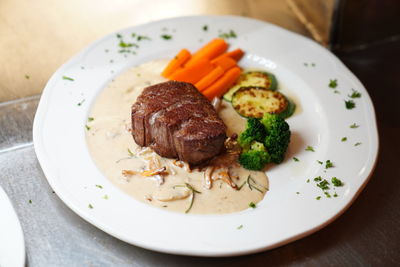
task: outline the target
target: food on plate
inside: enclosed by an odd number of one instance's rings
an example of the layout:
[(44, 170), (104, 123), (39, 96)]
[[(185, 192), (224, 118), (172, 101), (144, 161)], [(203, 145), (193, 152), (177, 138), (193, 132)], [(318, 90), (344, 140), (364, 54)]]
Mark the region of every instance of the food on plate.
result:
[(249, 71), (242, 73), (236, 82), (234, 86), (230, 88), (228, 92), (224, 95), (224, 99), (228, 101), (232, 101), (232, 97), (234, 93), (238, 90), (243, 87), (260, 87), (274, 91), (277, 89), (277, 82), (276, 77), (272, 74), (267, 72), (261, 71)]
[(217, 155), (221, 152), (226, 136), (226, 127), (211, 104), (192, 84), (183, 82), (169, 81), (146, 87), (141, 93), (132, 107), (132, 134), (137, 144), (141, 146), (148, 146), (161, 156), (171, 158), (177, 158), (190, 164), (198, 164), (208, 160)]
[(247, 87), (242, 87), (233, 94), (232, 99), (232, 104), (236, 111), (241, 115), (245, 117), (261, 118), (265, 113), (275, 114), (279, 114), (286, 110), (288, 106), (288, 102), (284, 95), (279, 92), (270, 90), (263, 87), (258, 87), (251, 86)]
[(194, 53), (186, 49), (181, 49), (171, 61), (160, 60), (149, 62), (131, 69), (114, 79), (98, 98), (90, 114), (90, 118), (97, 118), (88, 121), (87, 138), (90, 150), (95, 161), (99, 167), (113, 183), (135, 198), (163, 209), (188, 213), (229, 213), (253, 207), (263, 199), (268, 189), (268, 178), (263, 170), (268, 163), (282, 163), (290, 140), (290, 130), (285, 118), (293, 114), (295, 104), (278, 90), (277, 80), (273, 74), (257, 70), (243, 71), (237, 64), (244, 54), (240, 48), (228, 51), (228, 45), (225, 40), (217, 38), (211, 41)]

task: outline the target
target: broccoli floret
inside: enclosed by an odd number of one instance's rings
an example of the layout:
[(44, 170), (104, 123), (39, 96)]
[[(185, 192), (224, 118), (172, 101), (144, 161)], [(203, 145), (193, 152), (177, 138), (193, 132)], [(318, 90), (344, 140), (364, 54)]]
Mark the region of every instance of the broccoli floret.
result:
[(269, 163), (271, 160), (271, 158), (269, 154), (266, 150), (263, 144), (259, 142), (253, 141), (248, 150), (246, 150), (240, 154), (239, 159), (239, 163), (245, 168), (251, 170), (262, 170), (265, 164)]
[(266, 146), (271, 157), (271, 161), (278, 164), (282, 162), (289, 143), (291, 134), (288, 123), (280, 117), (274, 114), (265, 113), (261, 121), (261, 122), (265, 127), (267, 135), (264, 141), (265, 146)]
[(258, 119), (254, 118), (249, 118), (247, 121), (246, 129), (239, 135), (238, 142), (241, 147), (247, 149), (249, 148), (253, 141), (263, 142), (265, 138), (266, 134), (266, 132), (265, 128), (262, 123)]

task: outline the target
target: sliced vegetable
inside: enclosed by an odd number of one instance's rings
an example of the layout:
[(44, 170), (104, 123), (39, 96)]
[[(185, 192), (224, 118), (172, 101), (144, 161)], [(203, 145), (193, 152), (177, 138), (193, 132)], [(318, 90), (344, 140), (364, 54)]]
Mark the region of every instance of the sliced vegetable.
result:
[(229, 52), (223, 54), (218, 57), (218, 58), (223, 57), (229, 57), (235, 60), (235, 61), (239, 61), (242, 57), (244, 54), (243, 50), (239, 49), (234, 49), (236, 50), (233, 50)]
[(233, 85), (240, 75), (241, 71), (239, 67), (234, 67), (229, 70), (225, 72), (223, 76), (216, 80), (212, 85), (208, 87), (202, 92), (204, 96), (205, 96), (210, 100), (217, 96), (218, 97), (225, 93), (227, 89), (231, 87)]
[(285, 96), (279, 92), (266, 89), (263, 87), (254, 87), (242, 87), (235, 92), (232, 98), (232, 105), (235, 110), (241, 115), (245, 117), (250, 117), (259, 118), (263, 117), (264, 113), (279, 114), (286, 110), (288, 106), (288, 102)]
[(193, 65), (200, 60), (205, 59), (206, 59), (210, 60), (215, 58), (224, 53), (228, 47), (228, 44), (223, 39), (219, 38), (215, 38), (195, 53), (190, 60), (186, 63), (185, 68), (186, 66), (188, 67)]
[(183, 66), (190, 58), (191, 57), (191, 53), (186, 49), (182, 49), (169, 63), (162, 73), (161, 75), (164, 77), (168, 77), (169, 76), (175, 71), (179, 68)]
[(225, 71), (235, 66), (236, 66), (237, 62), (233, 59), (229, 57), (220, 57), (210, 61), (217, 66), (219, 66)]
[(218, 66), (215, 69), (205, 76), (198, 82), (195, 85), (195, 86), (199, 91), (203, 91), (205, 89), (218, 79), (218, 78), (224, 74), (224, 70), (222, 67)]
[(197, 61), (196, 62), (196, 63), (189, 66), (176, 71), (170, 76), (168, 78), (172, 80), (181, 81), (190, 83), (194, 84), (200, 80), (214, 69), (214, 65), (209, 60), (205, 59), (201, 59)]
[(263, 87), (265, 88), (273, 91), (277, 89), (277, 82), (276, 78), (273, 74), (265, 72), (257, 71), (249, 71), (251, 72), (246, 72), (241, 75), (238, 80), (236, 84), (224, 95), (224, 99), (228, 101), (232, 101), (232, 97), (234, 93), (242, 87), (254, 86), (255, 87)]

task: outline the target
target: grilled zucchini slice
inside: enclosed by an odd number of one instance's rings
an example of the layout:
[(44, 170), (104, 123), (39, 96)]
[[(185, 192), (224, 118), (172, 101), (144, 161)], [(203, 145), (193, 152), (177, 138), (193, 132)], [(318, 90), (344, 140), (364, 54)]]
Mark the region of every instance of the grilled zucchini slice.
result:
[(242, 73), (237, 81), (233, 87), (231, 87), (229, 91), (224, 95), (224, 99), (231, 102), (233, 94), (240, 88), (243, 87), (247, 87), (251, 86), (258, 87), (263, 87), (270, 90), (274, 90), (273, 91), (277, 89), (277, 81), (274, 75), (270, 73), (266, 72), (258, 71), (250, 71), (248, 72)]
[(262, 87), (257, 87), (251, 86), (249, 87), (241, 87), (233, 94), (232, 99), (232, 105), (235, 110), (241, 115), (245, 117), (262, 118), (264, 113), (280, 114), (287, 110), (289, 103), (286, 97), (282, 94), (276, 91), (269, 90)]

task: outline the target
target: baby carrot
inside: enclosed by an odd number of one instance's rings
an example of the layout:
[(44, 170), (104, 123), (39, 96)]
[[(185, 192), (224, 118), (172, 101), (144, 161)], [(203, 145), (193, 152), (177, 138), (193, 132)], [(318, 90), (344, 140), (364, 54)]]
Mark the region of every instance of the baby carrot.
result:
[(210, 62), (212, 62), (214, 64), (221, 67), (224, 71), (225, 71), (235, 66), (236, 66), (236, 61), (229, 57), (218, 57)]
[(191, 56), (191, 53), (186, 49), (182, 49), (169, 63), (162, 73), (161, 75), (164, 77), (168, 77), (170, 75), (175, 71), (189, 60)]
[(233, 50), (229, 52), (223, 54), (216, 58), (217, 59), (223, 57), (229, 57), (237, 61), (239, 61), (244, 54), (244, 52), (240, 49), (239, 48), (234, 50)]
[(221, 76), (224, 74), (224, 70), (222, 67), (218, 66), (215, 69), (205, 76), (199, 81), (195, 84), (195, 86), (199, 91), (203, 91), (205, 88), (209, 86), (216, 80)]
[(217, 80), (210, 86), (205, 89), (202, 93), (205, 96), (210, 100), (212, 100), (215, 96), (219, 97), (228, 89), (232, 86), (239, 77), (241, 72), (240, 68), (238, 67), (233, 67)]
[(200, 80), (214, 69), (214, 65), (208, 60), (204, 59), (201, 59), (191, 65), (192, 66), (185, 67), (181, 69), (176, 71), (171, 75), (167, 79), (186, 82), (194, 84)]
[(190, 66), (195, 63), (199, 60), (202, 59), (206, 59), (210, 60), (224, 53), (229, 45), (225, 42), (225, 40), (219, 38), (215, 38), (195, 53), (192, 57), (185, 65), (186, 66)]

